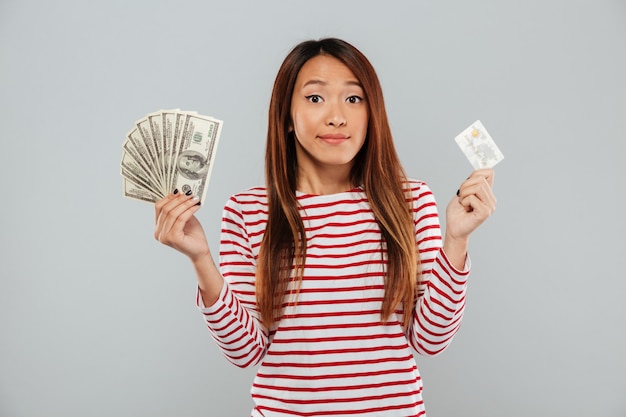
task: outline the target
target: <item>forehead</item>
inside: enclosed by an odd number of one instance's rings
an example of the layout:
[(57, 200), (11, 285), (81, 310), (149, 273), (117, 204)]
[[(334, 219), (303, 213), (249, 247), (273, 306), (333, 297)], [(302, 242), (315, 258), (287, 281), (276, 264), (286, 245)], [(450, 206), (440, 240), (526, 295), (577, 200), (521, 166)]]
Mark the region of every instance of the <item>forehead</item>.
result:
[(330, 83), (334, 82), (345, 83), (358, 83), (358, 79), (350, 69), (338, 59), (328, 55), (319, 55), (310, 59), (303, 65), (298, 74), (296, 81), (296, 85), (301, 87), (312, 81), (319, 83)]

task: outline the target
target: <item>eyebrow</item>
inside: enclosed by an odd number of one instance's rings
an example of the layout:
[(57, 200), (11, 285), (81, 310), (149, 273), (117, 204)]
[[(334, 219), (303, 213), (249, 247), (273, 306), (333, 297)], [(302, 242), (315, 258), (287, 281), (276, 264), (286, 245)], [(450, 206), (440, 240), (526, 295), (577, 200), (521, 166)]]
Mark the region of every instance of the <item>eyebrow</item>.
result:
[[(322, 80), (317, 79), (313, 79), (308, 81), (302, 86), (305, 87), (309, 85), (321, 85), (323, 86), (328, 84), (327, 82)], [(352, 86), (357, 86), (361, 88), (363, 88), (362, 84), (358, 81), (354, 81), (350, 80), (345, 83), (345, 85)]]

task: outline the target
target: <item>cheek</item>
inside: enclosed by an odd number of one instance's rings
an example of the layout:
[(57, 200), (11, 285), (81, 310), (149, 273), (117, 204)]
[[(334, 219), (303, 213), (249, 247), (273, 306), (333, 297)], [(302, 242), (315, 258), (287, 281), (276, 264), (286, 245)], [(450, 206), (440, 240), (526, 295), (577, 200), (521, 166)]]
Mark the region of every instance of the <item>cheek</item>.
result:
[(296, 110), (292, 107), (291, 111), (289, 115), (288, 126), (289, 131), (294, 131), (296, 127), (299, 123), (298, 122), (298, 114)]
[(304, 117), (301, 113), (297, 113), (297, 112), (292, 114), (290, 127), (292, 131), (294, 131), (296, 134), (301, 133), (299, 134), (304, 134), (308, 129), (308, 125), (306, 117)]
[(296, 112), (293, 108), (290, 114), (290, 117), (289, 124), (288, 124), (290, 131), (294, 131), (298, 128), (300, 124), (297, 111)]
[(370, 116), (366, 115), (362, 117), (361, 124), (360, 122), (363, 137), (364, 139), (367, 134), (369, 126), (369, 117)]

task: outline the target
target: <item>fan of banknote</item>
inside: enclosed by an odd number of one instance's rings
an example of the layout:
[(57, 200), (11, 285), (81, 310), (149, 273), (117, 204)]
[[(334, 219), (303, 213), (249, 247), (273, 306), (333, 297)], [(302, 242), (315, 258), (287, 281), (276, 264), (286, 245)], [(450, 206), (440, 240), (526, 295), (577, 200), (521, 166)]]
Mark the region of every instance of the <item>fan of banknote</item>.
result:
[(195, 112), (176, 109), (154, 112), (137, 121), (127, 135), (123, 144), (123, 154), (121, 162), (121, 174), (123, 178), (123, 190), (124, 196), (146, 202), (155, 202), (177, 189), (183, 193), (190, 192), (204, 202), (223, 122), (212, 117), (200, 115)]

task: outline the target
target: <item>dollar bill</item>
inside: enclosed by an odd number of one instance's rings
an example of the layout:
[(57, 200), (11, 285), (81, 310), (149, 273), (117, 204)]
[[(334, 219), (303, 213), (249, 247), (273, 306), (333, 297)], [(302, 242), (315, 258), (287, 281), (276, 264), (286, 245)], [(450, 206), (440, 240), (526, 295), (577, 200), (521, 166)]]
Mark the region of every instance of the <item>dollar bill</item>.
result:
[(129, 132), (123, 145), (122, 168), (126, 167), (127, 169), (140, 171), (144, 173), (149, 177), (151, 182), (156, 184), (162, 195), (164, 191), (161, 186), (161, 181), (154, 171), (154, 166), (148, 151), (146, 147), (143, 143), (142, 139), (136, 127)]
[(141, 187), (152, 194), (160, 198), (165, 197), (159, 186), (141, 166), (131, 157), (129, 153), (125, 152), (123, 154), (121, 165), (121, 173), (124, 179), (129, 181), (136, 185)]
[(210, 177), (223, 124), (221, 120), (208, 116), (200, 115), (196, 112), (175, 109), (153, 112), (136, 121), (134, 126), (127, 134), (122, 146), (123, 149), (120, 172), (123, 178), (123, 196), (146, 202), (155, 202), (177, 189), (182, 193), (190, 192), (204, 202)]
[(124, 196), (138, 200), (153, 203), (157, 201), (163, 197), (155, 194), (144, 187), (126, 178), (123, 178), (123, 188)]
[(182, 133), (177, 143), (178, 147), (175, 160), (172, 161), (173, 175), (172, 180), (173, 186), (181, 192), (186, 193), (190, 191), (204, 203), (207, 187), (207, 181), (210, 176), (217, 148), (218, 139), (221, 133), (222, 121), (206, 116), (188, 114), (185, 118)]

